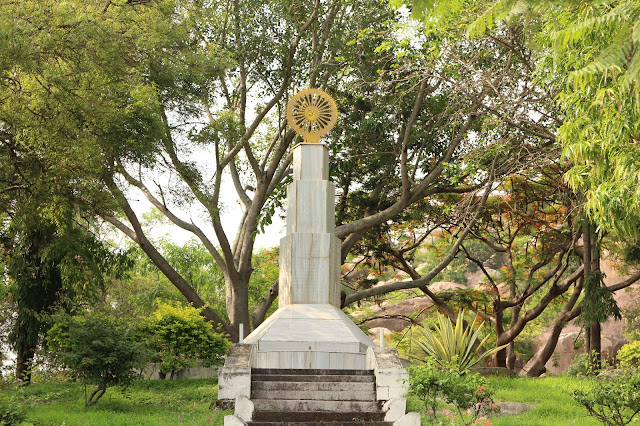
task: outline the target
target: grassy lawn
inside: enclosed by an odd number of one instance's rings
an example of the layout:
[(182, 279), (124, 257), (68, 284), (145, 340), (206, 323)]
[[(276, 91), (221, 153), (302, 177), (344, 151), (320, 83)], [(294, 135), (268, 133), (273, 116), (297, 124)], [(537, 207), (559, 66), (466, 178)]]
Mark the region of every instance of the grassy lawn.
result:
[(10, 392), (23, 401), (27, 416), (27, 424), (42, 425), (89, 425), (93, 426), (168, 425), (222, 425), (224, 415), (232, 413), (228, 411), (215, 411), (209, 409), (210, 403), (217, 398), (217, 381), (213, 379), (186, 379), (169, 381), (138, 381), (129, 388), (124, 390), (116, 388), (110, 388), (97, 404), (87, 409), (84, 408), (84, 389), (81, 384), (65, 382), (37, 383), (21, 388), (2, 389), (6, 392)]
[[(27, 387), (2, 389), (2, 393), (10, 393), (24, 402), (27, 415), (27, 424), (42, 425), (97, 425), (121, 426), (138, 425), (223, 425), (223, 416), (232, 412), (209, 410), (210, 403), (217, 397), (217, 383), (215, 379), (185, 379), (172, 381), (138, 381), (124, 391), (117, 388), (109, 389), (103, 398), (94, 406), (87, 409), (83, 408), (84, 390), (82, 384), (65, 382), (35, 383)], [(504, 416), (491, 418), (492, 425), (516, 425), (520, 426), (537, 425), (598, 425), (596, 421), (587, 415), (586, 411), (571, 399), (573, 390), (584, 385), (584, 380), (564, 377), (551, 377), (535, 379), (521, 378), (489, 377), (490, 385), (495, 391), (495, 400), (527, 403), (535, 406), (530, 412), (516, 416)], [(407, 404), (410, 411), (420, 411), (422, 407), (419, 400), (411, 398)], [(429, 424), (423, 419), (423, 424)]]
[[(490, 387), (495, 391), (494, 396), (496, 402), (503, 401), (527, 403), (536, 406), (528, 412), (520, 415), (508, 415), (490, 418), (493, 426), (537, 426), (548, 425), (552, 426), (573, 425), (587, 426), (601, 424), (588, 415), (587, 411), (573, 400), (571, 396), (574, 389), (584, 386), (584, 380), (566, 377), (524, 378), (489, 377)], [(420, 400), (412, 398), (408, 401), (408, 408), (412, 411), (420, 411), (422, 407)], [(429, 425), (423, 414), (423, 425)]]

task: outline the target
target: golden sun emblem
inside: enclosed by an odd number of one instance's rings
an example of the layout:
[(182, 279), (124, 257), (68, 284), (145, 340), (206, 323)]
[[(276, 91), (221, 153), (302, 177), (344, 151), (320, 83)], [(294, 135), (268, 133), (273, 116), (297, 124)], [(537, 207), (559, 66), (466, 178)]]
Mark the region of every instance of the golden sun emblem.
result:
[(287, 105), (286, 117), (289, 124), (297, 134), (301, 135), (305, 143), (318, 143), (321, 137), (330, 131), (336, 123), (337, 119), (337, 109), (336, 104), (332, 97), (323, 91), (318, 89), (311, 88), (303, 90), (292, 97), (289, 101)]

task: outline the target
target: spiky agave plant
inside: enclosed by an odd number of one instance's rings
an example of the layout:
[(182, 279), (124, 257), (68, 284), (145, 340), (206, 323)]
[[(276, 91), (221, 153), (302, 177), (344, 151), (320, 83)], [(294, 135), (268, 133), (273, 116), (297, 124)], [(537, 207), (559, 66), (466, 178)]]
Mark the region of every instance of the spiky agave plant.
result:
[(494, 354), (505, 347), (506, 345), (493, 348), (478, 355), (474, 348), (483, 346), (490, 336), (488, 335), (479, 341), (482, 329), (478, 328), (474, 331), (470, 326), (465, 329), (464, 324), (464, 311), (460, 311), (454, 326), (446, 316), (438, 315), (438, 323), (433, 330), (429, 326), (424, 326), (424, 335), (417, 339), (412, 339), (421, 351), (435, 360), (440, 366), (453, 369), (460, 372), (472, 368), (485, 358)]

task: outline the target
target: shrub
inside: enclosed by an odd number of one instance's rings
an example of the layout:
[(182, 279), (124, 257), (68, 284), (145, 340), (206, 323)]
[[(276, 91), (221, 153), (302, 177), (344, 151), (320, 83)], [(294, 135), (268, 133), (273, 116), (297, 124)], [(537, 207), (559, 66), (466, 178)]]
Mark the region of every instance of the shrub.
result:
[(593, 376), (597, 375), (598, 371), (594, 366), (590, 360), (595, 359), (596, 353), (595, 349), (590, 353), (577, 353), (572, 357), (573, 363), (569, 365), (567, 369), (564, 374), (568, 376), (577, 377), (582, 377)]
[(628, 343), (621, 347), (617, 354), (617, 358), (620, 362), (621, 367), (626, 368), (636, 368), (640, 367), (640, 340), (634, 342)]
[(12, 426), (19, 424), (24, 421), (26, 417), (24, 412), (18, 403), (12, 401), (4, 398), (0, 398), (0, 425)]
[[(464, 373), (440, 366), (433, 360), (429, 359), (423, 364), (410, 368), (410, 380), (409, 393), (415, 395), (423, 402), (425, 411), (431, 424), (441, 424), (446, 417), (453, 425), (456, 417), (465, 425), (475, 424), (483, 415), (500, 410), (493, 402), (492, 392), (487, 388), (485, 379), (477, 374)], [(458, 416), (446, 409), (439, 410), (439, 399), (453, 406)]]
[(586, 408), (590, 415), (607, 425), (624, 425), (629, 424), (640, 411), (640, 376), (636, 370), (624, 370), (621, 374), (611, 377), (601, 377), (593, 381), (591, 386), (586, 390), (578, 390), (574, 391), (574, 399)]
[(170, 372), (172, 377), (176, 370), (195, 366), (200, 360), (206, 366), (220, 364), (224, 361), (224, 357), (230, 346), (230, 342), (221, 334), (214, 331), (211, 325), (200, 314), (200, 310), (190, 307), (173, 306), (168, 304), (159, 303), (159, 307), (145, 323), (145, 328), (153, 355), (151, 361), (160, 363), (160, 371), (163, 376)]
[(143, 367), (143, 357), (142, 344), (138, 343), (137, 330), (127, 322), (104, 313), (87, 313), (79, 316), (58, 316), (55, 324), (47, 334), (46, 344), (53, 363), (69, 370), (73, 377), (86, 383), (99, 385), (87, 399), (85, 394), (85, 406), (88, 407), (96, 403), (104, 394), (108, 387), (115, 385), (128, 385), (138, 377), (136, 371)]
[(460, 372), (470, 369), (485, 358), (503, 349), (506, 345), (490, 349), (478, 356), (474, 349), (476, 345), (481, 346), (487, 341), (490, 336), (486, 336), (482, 341), (478, 342), (482, 328), (478, 328), (474, 333), (470, 326), (464, 329), (464, 313), (460, 310), (454, 327), (451, 322), (445, 315), (438, 315), (438, 323), (432, 331), (429, 326), (424, 326), (424, 335), (420, 338), (413, 340), (424, 354), (434, 359), (440, 366), (450, 368)]

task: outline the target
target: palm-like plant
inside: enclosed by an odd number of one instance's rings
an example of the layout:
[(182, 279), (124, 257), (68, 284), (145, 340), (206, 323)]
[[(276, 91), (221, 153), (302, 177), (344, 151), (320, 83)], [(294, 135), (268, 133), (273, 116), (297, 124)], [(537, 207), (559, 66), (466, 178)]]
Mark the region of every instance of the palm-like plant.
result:
[(424, 326), (424, 335), (418, 339), (412, 339), (421, 351), (435, 360), (440, 366), (453, 369), (457, 371), (464, 371), (473, 367), (487, 357), (503, 349), (506, 345), (496, 347), (486, 351), (479, 356), (474, 349), (483, 346), (490, 336), (488, 335), (478, 343), (482, 329), (480, 328), (473, 331), (471, 327), (464, 328), (464, 312), (460, 311), (454, 326), (446, 316), (438, 315), (438, 323), (433, 330), (429, 326)]

